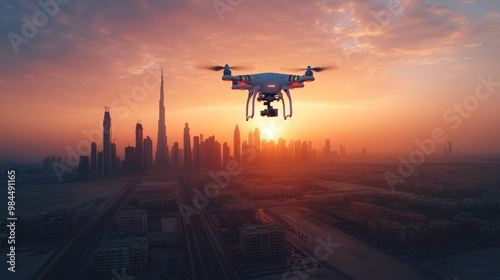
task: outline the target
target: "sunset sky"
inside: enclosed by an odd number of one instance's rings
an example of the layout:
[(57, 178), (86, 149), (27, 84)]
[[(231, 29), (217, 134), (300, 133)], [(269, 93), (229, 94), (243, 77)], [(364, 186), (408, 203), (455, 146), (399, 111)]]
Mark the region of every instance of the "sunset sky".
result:
[[(272, 131), (275, 138), (312, 140), (314, 149), (321, 149), (325, 139), (330, 137), (334, 151), (342, 143), (349, 154), (365, 147), (372, 153), (405, 153), (415, 148), (415, 141), (430, 137), (435, 128), (443, 129), (449, 141), (463, 153), (500, 153), (500, 0), (403, 0), (399, 1), (329, 0), (306, 1), (300, 0), (255, 1), (247, 0), (133, 1), (67, 0), (41, 0), (51, 4), (44, 8), (35, 1), (6, 1), (0, 2), (0, 106), (1, 112), (0, 161), (7, 159), (40, 162), (44, 156), (67, 155), (69, 149), (87, 151), (83, 146), (101, 129), (105, 106), (110, 106), (114, 138), (121, 157), (126, 145), (135, 145), (135, 125), (139, 119), (156, 148), (160, 67), (164, 66), (166, 119), (168, 144), (181, 143), (184, 124), (188, 120), (192, 135), (215, 135), (219, 142), (229, 141), (231, 147), (234, 127), (238, 123), (244, 141), (250, 130)], [(197, 65), (252, 64), (256, 69), (248, 71), (233, 71), (234, 75), (267, 72), (304, 73), (281, 70), (287, 67), (337, 65), (338, 69), (315, 74), (316, 81), (293, 91), (294, 116), (284, 122), (280, 108), (280, 118), (262, 118), (257, 112), (265, 107), (258, 102), (254, 119), (245, 122), (246, 91), (232, 91), (230, 83), (221, 81), (222, 73), (200, 70)]]

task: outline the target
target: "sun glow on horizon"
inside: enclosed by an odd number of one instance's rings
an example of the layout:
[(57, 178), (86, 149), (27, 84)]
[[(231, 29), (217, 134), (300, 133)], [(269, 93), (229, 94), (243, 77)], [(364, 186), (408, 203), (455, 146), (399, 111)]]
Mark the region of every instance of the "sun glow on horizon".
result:
[[(262, 140), (278, 142), (278, 138), (286, 138), (288, 134), (286, 128), (290, 124), (289, 120), (284, 120), (282, 116), (274, 117), (265, 117), (257, 116), (252, 119), (252, 123), (249, 128), (252, 132), (256, 127), (260, 132), (260, 136)], [(293, 127), (289, 127), (290, 129)]]
[(269, 141), (270, 140), (276, 140), (275, 138), (276, 134), (274, 130), (273, 129), (269, 127), (265, 127), (262, 131), (262, 134), (263, 138)]

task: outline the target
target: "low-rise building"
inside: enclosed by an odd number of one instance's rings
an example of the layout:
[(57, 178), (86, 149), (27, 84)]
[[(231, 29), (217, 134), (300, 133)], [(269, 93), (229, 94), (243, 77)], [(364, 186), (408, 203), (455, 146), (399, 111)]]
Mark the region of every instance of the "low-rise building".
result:
[(145, 234), (147, 231), (148, 226), (147, 225), (147, 214), (145, 210), (139, 209), (127, 209), (121, 211), (119, 217), (118, 224), (118, 228), (120, 236), (139, 236)]
[(244, 258), (249, 259), (262, 259), (281, 256), (285, 255), (286, 246), (285, 243), (284, 231), (282, 226), (275, 224), (252, 225), (244, 225), (239, 229), (240, 247), (241, 252)]
[(73, 211), (58, 210), (39, 217), (33, 221), (32, 226), (32, 236), (33, 240), (40, 242), (48, 242), (61, 241), (67, 239), (70, 234), (77, 224), (77, 218)]
[(93, 257), (93, 271), (96, 273), (108, 273), (114, 269), (120, 271), (124, 268), (126, 271), (146, 269), (148, 257), (148, 239), (144, 237), (137, 238), (131, 237), (125, 237), (127, 238), (113, 239), (105, 243), (101, 244), (94, 250)]
[(222, 216), (225, 222), (228, 226), (238, 227), (245, 223), (253, 222), (255, 219), (255, 212), (253, 208), (242, 203), (238, 201), (232, 201), (225, 204), (222, 208)]

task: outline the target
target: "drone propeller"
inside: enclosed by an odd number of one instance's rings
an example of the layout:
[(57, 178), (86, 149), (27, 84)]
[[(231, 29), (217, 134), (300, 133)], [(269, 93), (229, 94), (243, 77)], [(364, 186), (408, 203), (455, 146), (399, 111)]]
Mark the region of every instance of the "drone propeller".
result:
[[(224, 70), (225, 68), (225, 66), (216, 65), (214, 66), (197, 66), (198, 69), (204, 69), (208, 70), (217, 71)], [(239, 66), (229, 66), (229, 69), (234, 70), (252, 70), (256, 68), (252, 66), (254, 65), (247, 65), (243, 66), (241, 65)]]
[[(331, 66), (317, 67), (312, 67), (309, 69), (315, 72), (320, 72), (326, 70), (334, 69), (338, 69), (338, 66), (336, 65), (329, 65)], [(284, 70), (293, 71), (307, 71), (309, 67), (305, 67), (307, 68), (287, 68)]]

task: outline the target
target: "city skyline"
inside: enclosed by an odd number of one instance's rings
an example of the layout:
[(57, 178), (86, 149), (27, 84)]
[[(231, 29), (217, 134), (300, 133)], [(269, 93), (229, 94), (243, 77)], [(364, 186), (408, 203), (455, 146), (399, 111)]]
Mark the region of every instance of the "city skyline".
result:
[[(0, 29), (1, 39), (0, 97), (4, 114), (10, 117), (0, 120), (1, 130), (12, 132), (4, 134), (0, 140), (0, 161), (35, 162), (47, 155), (62, 155), (81, 150), (83, 140), (88, 146), (102, 136), (102, 107), (107, 105), (113, 117), (113, 136), (119, 152), (136, 139), (128, 131), (139, 119), (155, 143), (158, 118), (158, 94), (162, 65), (164, 70), (166, 132), (169, 142), (182, 142), (185, 119), (189, 120), (193, 135), (203, 128), (203, 133), (217, 135), (223, 141), (230, 141), (235, 122), (243, 132), (260, 128), (263, 137), (294, 139), (307, 138), (317, 144), (331, 138), (333, 148), (340, 143), (355, 150), (365, 147), (370, 151), (384, 153), (406, 153), (415, 148), (415, 141), (430, 138), (434, 129), (440, 128), (462, 153), (500, 153), (500, 132), (496, 126), (499, 105), (498, 90), (500, 58), (495, 55), (499, 42), (500, 3), (496, 1), (456, 1), (451, 3), (442, 0), (366, 1), (318, 1), (305, 5), (299, 1), (263, 3), (258, 5), (235, 1), (225, 9), (215, 7), (212, 3), (160, 3), (145, 1), (120, 5), (90, 1), (83, 3), (71, 1), (51, 9), (23, 1), (1, 4), (5, 23)], [(199, 70), (197, 65), (223, 64), (252, 64), (256, 68), (246, 71), (233, 71), (234, 76), (268, 71), (302, 75), (304, 71), (284, 71), (284, 67), (338, 65), (338, 70), (315, 73), (316, 81), (292, 92), (294, 115), (287, 120), (259, 117), (245, 121), (245, 91), (234, 91), (220, 79), (221, 73)], [(277, 21), (253, 21), (264, 13)], [(39, 23), (45, 17), (32, 17), (39, 14), (47, 15), (47, 22)], [(37, 135), (37, 143), (33, 145), (32, 135)], [(257, 102), (258, 111), (264, 106)]]
[[(146, 170), (152, 169), (152, 149), (153, 142), (149, 135), (145, 138), (141, 121), (136, 122), (135, 133), (135, 146), (129, 145), (123, 148), (124, 154), (117, 152), (116, 144), (111, 138), (112, 129), (109, 107), (104, 107), (102, 151), (99, 151), (95, 141), (90, 144), (90, 155), (83, 151), (78, 155), (74, 154), (73, 157), (89, 157), (89, 169), (92, 171), (103, 170), (103, 176), (109, 176), (116, 172), (119, 159), (123, 158), (123, 166), (126, 173), (141, 173)], [(271, 161), (276, 159), (280, 162), (287, 160), (296, 161), (321, 156), (326, 158), (330, 157), (330, 139), (325, 139), (325, 146), (313, 150), (311, 141), (304, 141), (291, 139), (287, 140), (281, 137), (277, 138), (268, 127), (265, 136), (261, 138), (260, 129), (256, 127), (253, 131), (249, 131), (248, 141), (241, 142), (240, 130), (237, 123), (233, 133), (232, 146), (228, 145), (228, 141), (216, 142), (218, 146), (223, 143), (222, 149), (216, 157), (223, 167), (231, 158), (240, 163), (242, 163), (242, 148), (243, 144), (247, 149), (253, 149), (258, 157), (265, 150), (264, 145), (273, 150), (259, 160)], [(176, 140), (172, 145), (168, 147), (166, 131), (164, 85), (162, 69), (161, 79), (158, 115), (157, 147), (154, 151), (156, 155), (154, 162), (155, 167), (165, 168), (170, 165), (177, 166), (181, 165), (187, 168), (207, 167), (201, 163), (201, 156), (194, 151), (200, 148), (191, 148), (191, 139), (189, 125), (186, 121), (183, 131), (182, 150)], [(59, 155), (58, 160), (54, 160), (55, 156), (46, 156), (43, 162), (45, 168), (55, 161), (71, 166), (69, 156), (65, 156), (64, 163)], [(193, 136), (193, 143), (203, 144), (198, 141), (203, 137), (203, 133), (198, 136)], [(444, 147), (444, 153), (452, 154), (451, 143)], [(341, 145), (338, 154), (345, 155), (345, 147)], [(145, 149), (146, 143), (150, 144), (147, 155)], [(363, 146), (363, 155), (366, 155), (366, 148)], [(102, 154), (102, 159), (98, 159), (97, 154)], [(357, 150), (351, 153), (359, 154)], [(103, 168), (98, 168), (100, 162)], [(296, 148), (292, 145), (300, 145)], [(302, 156), (300, 150), (304, 151)], [(215, 139), (215, 135), (210, 136)], [(305, 146), (300, 147), (301, 143)]]
[[(332, 154), (343, 156), (350, 154), (367, 155), (366, 146), (362, 147), (360, 151), (356, 149), (346, 153), (345, 146), (341, 143), (338, 151), (330, 149), (330, 139), (326, 138), (324, 146), (314, 149), (310, 140), (292, 139), (286, 139), (282, 137), (275, 137), (271, 130), (266, 131), (265, 136), (261, 138), (261, 130), (257, 127), (248, 133), (248, 141), (242, 141), (237, 123), (233, 133), (232, 146), (228, 145), (232, 141), (215, 141), (215, 135), (211, 135), (219, 149), (217, 159), (218, 164), (203, 164), (198, 145), (203, 144), (199, 142), (200, 136), (203, 142), (203, 133), (198, 136), (193, 136), (193, 148), (191, 144), (191, 139), (189, 123), (184, 124), (181, 150), (178, 140), (168, 147), (166, 130), (164, 86), (162, 69), (159, 104), (158, 137), (157, 147), (155, 151), (156, 157), (154, 161), (151, 155), (146, 156), (144, 149), (147, 143), (153, 146), (153, 142), (149, 136), (143, 137), (143, 127), (140, 121), (136, 122), (135, 133), (135, 146), (125, 146), (123, 155), (117, 152), (116, 143), (111, 140), (111, 118), (109, 107), (105, 107), (103, 126), (102, 151), (98, 152), (96, 142), (90, 143), (90, 154), (84, 152), (74, 156), (88, 156), (90, 171), (103, 170), (103, 176), (109, 176), (116, 172), (118, 161), (123, 158), (125, 173), (141, 173), (146, 170), (151, 170), (154, 163), (155, 167), (165, 168), (171, 165), (176, 166), (182, 165), (186, 168), (195, 168), (211, 166), (216, 167), (224, 166), (231, 159), (242, 163), (242, 149), (252, 149), (261, 162), (270, 162), (274, 160), (281, 162), (288, 160), (293, 162), (314, 159), (319, 157), (330, 158)], [(453, 150), (451, 140), (438, 147), (431, 154), (451, 155), (459, 152), (459, 150)], [(58, 155), (58, 160), (54, 160), (55, 156), (46, 156), (43, 161), (45, 167), (56, 161), (63, 164), (71, 165), (68, 156), (62, 161), (62, 157)], [(100, 152), (102, 156), (102, 169), (97, 167), (97, 156)], [(152, 147), (148, 147), (148, 152), (153, 153)], [(261, 155), (267, 148), (266, 155)], [(149, 168), (145, 168), (149, 163)]]

